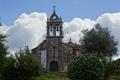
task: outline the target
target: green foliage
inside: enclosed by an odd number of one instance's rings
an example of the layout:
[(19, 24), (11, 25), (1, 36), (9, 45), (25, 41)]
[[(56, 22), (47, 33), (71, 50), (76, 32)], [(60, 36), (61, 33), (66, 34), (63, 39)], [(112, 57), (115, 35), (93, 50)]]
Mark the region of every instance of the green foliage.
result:
[[(9, 48), (5, 45), (5, 41), (6, 41), (6, 36), (1, 33), (0, 33), (0, 59), (4, 59), (8, 53), (7, 50)], [(0, 60), (0, 61), (3, 61), (3, 60)], [(2, 64), (0, 64), (0, 67)], [(0, 63), (2, 63), (0, 62)]]
[(3, 70), (2, 76), (2, 80), (17, 80), (18, 73), (17, 72), (17, 67), (15, 65), (15, 59), (14, 61), (13, 57), (9, 57), (8, 59), (7, 57), (7, 60)]
[(104, 76), (104, 65), (101, 59), (96, 56), (90, 55), (82, 55), (77, 57), (73, 60), (73, 61), (69, 66), (67, 72), (67, 74), (70, 80), (103, 80)]
[(0, 26), (2, 26), (2, 23), (0, 23)]
[(103, 57), (102, 60), (102, 61), (104, 65), (104, 70), (105, 68), (104, 73), (104, 80), (110, 80), (112, 75), (114, 75), (115, 71), (117, 68), (116, 69), (117, 65), (113, 62), (115, 61), (112, 61), (105, 58), (107, 57)]
[[(105, 57), (103, 56), (99, 56), (84, 54), (86, 55), (82, 55), (74, 59), (72, 63), (69, 65), (67, 73), (69, 78), (72, 80), (81, 80), (79, 79), (84, 80), (88, 80), (90, 78), (91, 80), (95, 80), (95, 76), (93, 79), (92, 77), (93, 75), (96, 76), (92, 73), (98, 74), (97, 75), (96, 79), (99, 80), (99, 79), (102, 80), (112, 80), (112, 78), (120, 78), (120, 77), (117, 76), (120, 75), (120, 63), (117, 61), (111, 61)], [(102, 77), (97, 79), (98, 75), (100, 77)], [(100, 70), (102, 71), (97, 71)]]
[(45, 73), (39, 77), (34, 78), (33, 80), (68, 80), (67, 76), (66, 78), (66, 73), (53, 72), (47, 72), (49, 73)]
[(25, 48), (25, 50), (21, 50), (15, 54), (15, 57), (11, 57), (8, 64), (5, 66), (4, 73), (2, 76), (3, 78), (3, 80), (11, 80), (9, 79), (14, 80), (31, 80), (33, 76), (34, 77), (40, 75), (41, 72), (42, 74), (42, 67), (41, 67), (39, 62), (32, 53), (31, 54), (28, 48)]
[(114, 61), (112, 62), (113, 64), (114, 73), (113, 71), (114, 75), (120, 75), (120, 62), (118, 61)]
[(110, 80), (114, 77), (116, 77), (116, 75), (120, 75), (120, 63), (119, 63), (116, 61), (109, 61), (106, 59), (107, 60), (103, 60), (104, 66), (105, 67), (104, 74), (104, 80)]
[(6, 36), (4, 35), (0, 32), (0, 80), (1, 80), (1, 76), (3, 71), (3, 69), (6, 59), (6, 55), (8, 54), (7, 50), (8, 48), (5, 44), (6, 40)]
[(25, 52), (29, 50), (27, 50), (26, 48), (26, 51), (21, 51), (18, 53), (17, 52), (16, 59), (17, 59), (16, 66), (18, 66), (19, 75), (19, 79), (22, 80), (29, 80), (32, 78), (30, 77), (38, 76), (39, 75), (39, 71), (41, 71), (40, 68), (41, 70), (40, 65), (40, 63), (38, 62), (34, 56), (35, 55), (30, 54), (32, 53), (27, 52)]
[(81, 52), (84, 53), (97, 53), (99, 55), (101, 53), (106, 56), (112, 57), (111, 56), (116, 54), (117, 50), (117, 43), (114, 39), (114, 37), (110, 35), (110, 30), (109, 32), (108, 28), (102, 28), (100, 24), (98, 24), (94, 26), (96, 27), (94, 28), (93, 29), (89, 31), (87, 30), (83, 32), (84, 35), (82, 39), (81, 40)]

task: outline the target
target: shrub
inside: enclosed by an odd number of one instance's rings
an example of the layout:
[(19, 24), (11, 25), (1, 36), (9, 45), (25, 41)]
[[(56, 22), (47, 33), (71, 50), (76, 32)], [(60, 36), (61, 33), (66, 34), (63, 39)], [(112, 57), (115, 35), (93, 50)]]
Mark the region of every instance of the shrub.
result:
[(69, 66), (67, 71), (67, 75), (70, 80), (102, 80), (104, 77), (104, 66), (101, 59), (96, 56), (90, 55), (82, 55), (80, 56), (75, 58), (71, 64)]
[(34, 77), (41, 75), (39, 74), (42, 73), (42, 68), (39, 62), (33, 54), (29, 52), (30, 51), (26, 48), (25, 50), (21, 50), (17, 53), (16, 53), (15, 57), (10, 57), (10, 59), (6, 65), (4, 69), (4, 74), (3, 72), (2, 79), (5, 80), (31, 80), (33, 76)]

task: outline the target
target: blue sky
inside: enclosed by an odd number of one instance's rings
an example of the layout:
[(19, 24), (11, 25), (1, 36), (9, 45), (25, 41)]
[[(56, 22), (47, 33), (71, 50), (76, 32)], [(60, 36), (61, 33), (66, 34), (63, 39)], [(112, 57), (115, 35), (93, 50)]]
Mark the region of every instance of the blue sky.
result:
[(52, 6), (55, 5), (57, 9), (57, 13), (61, 16), (62, 16), (63, 20), (65, 21), (69, 21), (75, 17), (86, 18), (94, 19), (95, 20), (96, 18), (102, 14), (106, 13), (119, 12), (120, 10), (120, 0), (0, 0), (0, 11), (1, 21), (8, 25), (14, 24), (13, 23), (17, 18), (19, 16), (23, 13), (40, 12), (45, 12), (49, 15), (50, 15), (52, 10)]

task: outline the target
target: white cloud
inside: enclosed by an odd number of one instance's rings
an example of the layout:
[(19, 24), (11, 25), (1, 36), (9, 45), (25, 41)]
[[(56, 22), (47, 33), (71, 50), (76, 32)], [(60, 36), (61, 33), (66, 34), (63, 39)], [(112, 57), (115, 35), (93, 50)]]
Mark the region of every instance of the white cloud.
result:
[(69, 22), (65, 22), (63, 25), (65, 34), (64, 42), (65, 40), (65, 42), (69, 40), (70, 36), (71, 37), (73, 42), (75, 42), (79, 43), (80, 37), (82, 35), (81, 31), (86, 29), (90, 30), (92, 27), (93, 29), (93, 27), (95, 23), (96, 22), (90, 19), (84, 19), (78, 18), (74, 18), (73, 20)]
[[(120, 30), (119, 32), (120, 28), (120, 12), (116, 13), (106, 13), (100, 16), (95, 20), (87, 19), (75, 18), (70, 22), (66, 22), (64, 23), (65, 31), (65, 35), (66, 33), (65, 38), (64, 40), (68, 40), (70, 36), (71, 38), (72, 36), (73, 41), (78, 42), (80, 37), (79, 37), (81, 33), (81, 32), (83, 29), (87, 29), (91, 30), (89, 29), (93, 28), (94, 24), (99, 23), (103, 26), (101, 27), (106, 27), (111, 31), (111, 35), (112, 35), (114, 36), (116, 41), (118, 41), (120, 41)], [(120, 42), (119, 42), (118, 49), (118, 54), (120, 55)], [(119, 56), (115, 56), (114, 59), (116, 59), (120, 57), (120, 56)]]
[(12, 26), (9, 26), (11, 27), (7, 30), (8, 40), (7, 38), (8, 42), (8, 46), (9, 46), (11, 51), (15, 51), (28, 45), (31, 49), (32, 48), (37, 47), (35, 46), (39, 44), (37, 43), (39, 43), (44, 39), (45, 35), (46, 27), (46, 23), (47, 15), (44, 13), (40, 13), (34, 12), (30, 14), (23, 13), (17, 20), (16, 20)]
[[(11, 51), (15, 51), (19, 49), (19, 48), (23, 48), (24, 46), (29, 45), (29, 46), (31, 49), (35, 47), (45, 38), (46, 30), (46, 23), (47, 17), (46, 13), (42, 13), (34, 12), (30, 14), (29, 14), (24, 13), (19, 17), (18, 18), (14, 23), (14, 24), (10, 26), (7, 30), (7, 32), (5, 29), (6, 34), (9, 35), (8, 38), (8, 46), (9, 46)], [(81, 32), (81, 31), (85, 29), (89, 29), (89, 31), (92, 27), (93, 29), (94, 24), (99, 23), (104, 27), (108, 27), (111, 32), (112, 35), (114, 35), (116, 40), (119, 41), (120, 41), (120, 12), (116, 13), (106, 13), (100, 16), (95, 20), (92, 20), (88, 18), (87, 19), (75, 18), (70, 21), (71, 22), (66, 22), (63, 24), (64, 32), (64, 40), (65, 42), (69, 40), (70, 36), (72, 38), (73, 42), (78, 42), (80, 38)], [(120, 42), (119, 44), (119, 51), (120, 49)]]
[(108, 27), (108, 28), (111, 32), (112, 35), (114, 35), (116, 40), (120, 41), (120, 34), (119, 36), (120, 32), (119, 29), (120, 31), (120, 13), (107, 13), (105, 14), (104, 14), (101, 16), (97, 18), (99, 19), (95, 20), (102, 25), (104, 27)]
[[(28, 14), (24, 13), (19, 17), (18, 18), (14, 23), (14, 24), (10, 26), (11, 27), (7, 29), (6, 33), (8, 36), (8, 46), (9, 46), (11, 51), (13, 52), (28, 45), (30, 48), (31, 49), (35, 47), (45, 38), (46, 30), (46, 25), (47, 15), (44, 13), (32, 12), (34, 13)], [(95, 23), (95, 22), (89, 19), (85, 19), (83, 20), (79, 18), (75, 18), (70, 22), (66, 22), (63, 24), (64, 32), (65, 32), (65, 36), (64, 40), (65, 42), (69, 40), (70, 36), (73, 40), (73, 42), (78, 42), (80, 38), (80, 34), (83, 29), (91, 29)]]
[[(99, 18), (95, 21), (99, 23), (104, 27), (107, 27), (111, 32), (111, 33), (114, 37), (116, 41), (118, 41), (120, 41), (120, 30), (119, 32), (120, 28), (120, 12), (116, 13), (108, 13), (104, 14), (99, 17), (97, 17)], [(120, 42), (119, 42), (118, 49), (118, 54), (120, 55)], [(119, 56), (115, 56), (115, 59), (119, 57), (120, 57), (120, 56)]]
[(0, 32), (4, 34), (5, 34), (8, 28), (7, 25), (6, 25), (2, 23), (2, 26), (0, 26)]

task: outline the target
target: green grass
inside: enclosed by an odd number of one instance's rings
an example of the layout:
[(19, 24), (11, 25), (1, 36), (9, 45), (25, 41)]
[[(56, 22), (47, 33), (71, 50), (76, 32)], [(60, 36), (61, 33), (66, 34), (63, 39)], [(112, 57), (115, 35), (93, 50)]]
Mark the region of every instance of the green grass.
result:
[(56, 73), (58, 72), (54, 73), (50, 72), (51, 73), (46, 73), (39, 77), (37, 77), (33, 80), (68, 80), (68, 78), (67, 78), (65, 73)]

